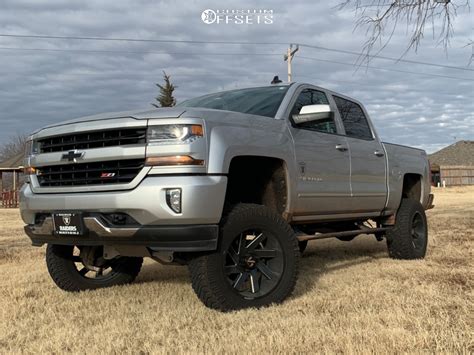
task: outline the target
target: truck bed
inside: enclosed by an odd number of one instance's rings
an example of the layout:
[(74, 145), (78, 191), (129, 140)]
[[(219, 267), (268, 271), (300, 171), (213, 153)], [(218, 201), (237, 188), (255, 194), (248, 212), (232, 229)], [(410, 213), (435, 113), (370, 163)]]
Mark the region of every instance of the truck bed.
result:
[(387, 155), (387, 173), (388, 195), (386, 207), (386, 211), (395, 212), (398, 208), (402, 196), (403, 178), (407, 171), (421, 175), (424, 179), (421, 185), (421, 202), (424, 206), (428, 201), (430, 189), (429, 172), (429, 164), (425, 150), (397, 144), (382, 142)]

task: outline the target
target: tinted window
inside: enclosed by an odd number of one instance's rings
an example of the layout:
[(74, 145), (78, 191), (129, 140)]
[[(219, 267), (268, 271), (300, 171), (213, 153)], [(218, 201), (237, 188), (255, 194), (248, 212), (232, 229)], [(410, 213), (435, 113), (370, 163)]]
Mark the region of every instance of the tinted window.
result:
[(193, 107), (218, 109), (243, 113), (270, 117), (274, 117), (289, 87), (288, 86), (278, 86), (255, 88), (243, 89), (227, 91), (203, 96), (185, 101), (176, 106), (185, 107)]
[(334, 96), (335, 101), (341, 117), (347, 136), (358, 138), (367, 139), (373, 139), (371, 131), (364, 113), (361, 107), (357, 104), (351, 101), (338, 97)]
[[(318, 104), (325, 104), (329, 105), (328, 100), (324, 92), (319, 91), (310, 89), (304, 89), (299, 95), (295, 103), (291, 112), (291, 116), (295, 114), (299, 114), (303, 106)], [(328, 133), (336, 133), (337, 131), (335, 123), (334, 118), (328, 118), (327, 120), (321, 121), (320, 120), (307, 122), (298, 125), (298, 128), (302, 128), (317, 131)]]

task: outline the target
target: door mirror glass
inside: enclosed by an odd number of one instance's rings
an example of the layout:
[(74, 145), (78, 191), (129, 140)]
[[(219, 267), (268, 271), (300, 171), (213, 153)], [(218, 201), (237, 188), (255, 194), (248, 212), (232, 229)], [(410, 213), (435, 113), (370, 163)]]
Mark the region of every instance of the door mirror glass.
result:
[(326, 121), (333, 118), (333, 113), (329, 105), (325, 104), (315, 104), (303, 106), (298, 114), (293, 114), (292, 117), (296, 125), (301, 124), (306, 122), (317, 121)]

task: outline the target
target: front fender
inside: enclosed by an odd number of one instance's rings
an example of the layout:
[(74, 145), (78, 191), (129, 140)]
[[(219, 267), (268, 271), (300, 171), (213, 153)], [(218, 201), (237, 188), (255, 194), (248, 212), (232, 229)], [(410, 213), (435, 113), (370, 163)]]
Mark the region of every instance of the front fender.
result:
[(289, 201), (288, 205), (290, 210), (295, 197), (293, 194), (296, 190), (297, 174), (293, 141), (288, 128), (286, 121), (263, 117), (258, 116), (237, 114), (234, 120), (216, 121), (206, 121), (206, 128), (208, 131), (209, 152), (208, 159), (208, 174), (228, 174), (230, 165), (232, 161), (235, 157), (247, 156), (254, 156), (280, 159), (285, 163), (286, 167), (287, 181), (289, 192)]

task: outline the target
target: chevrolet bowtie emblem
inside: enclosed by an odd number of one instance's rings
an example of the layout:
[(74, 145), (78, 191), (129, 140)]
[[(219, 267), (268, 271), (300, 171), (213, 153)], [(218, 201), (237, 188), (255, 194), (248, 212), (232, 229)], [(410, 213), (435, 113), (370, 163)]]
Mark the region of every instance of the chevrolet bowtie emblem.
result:
[(69, 160), (67, 161), (72, 162), (76, 163), (78, 159), (80, 159), (84, 156), (84, 152), (79, 152), (76, 150), (72, 150), (67, 153), (63, 154), (61, 159), (64, 160)]

